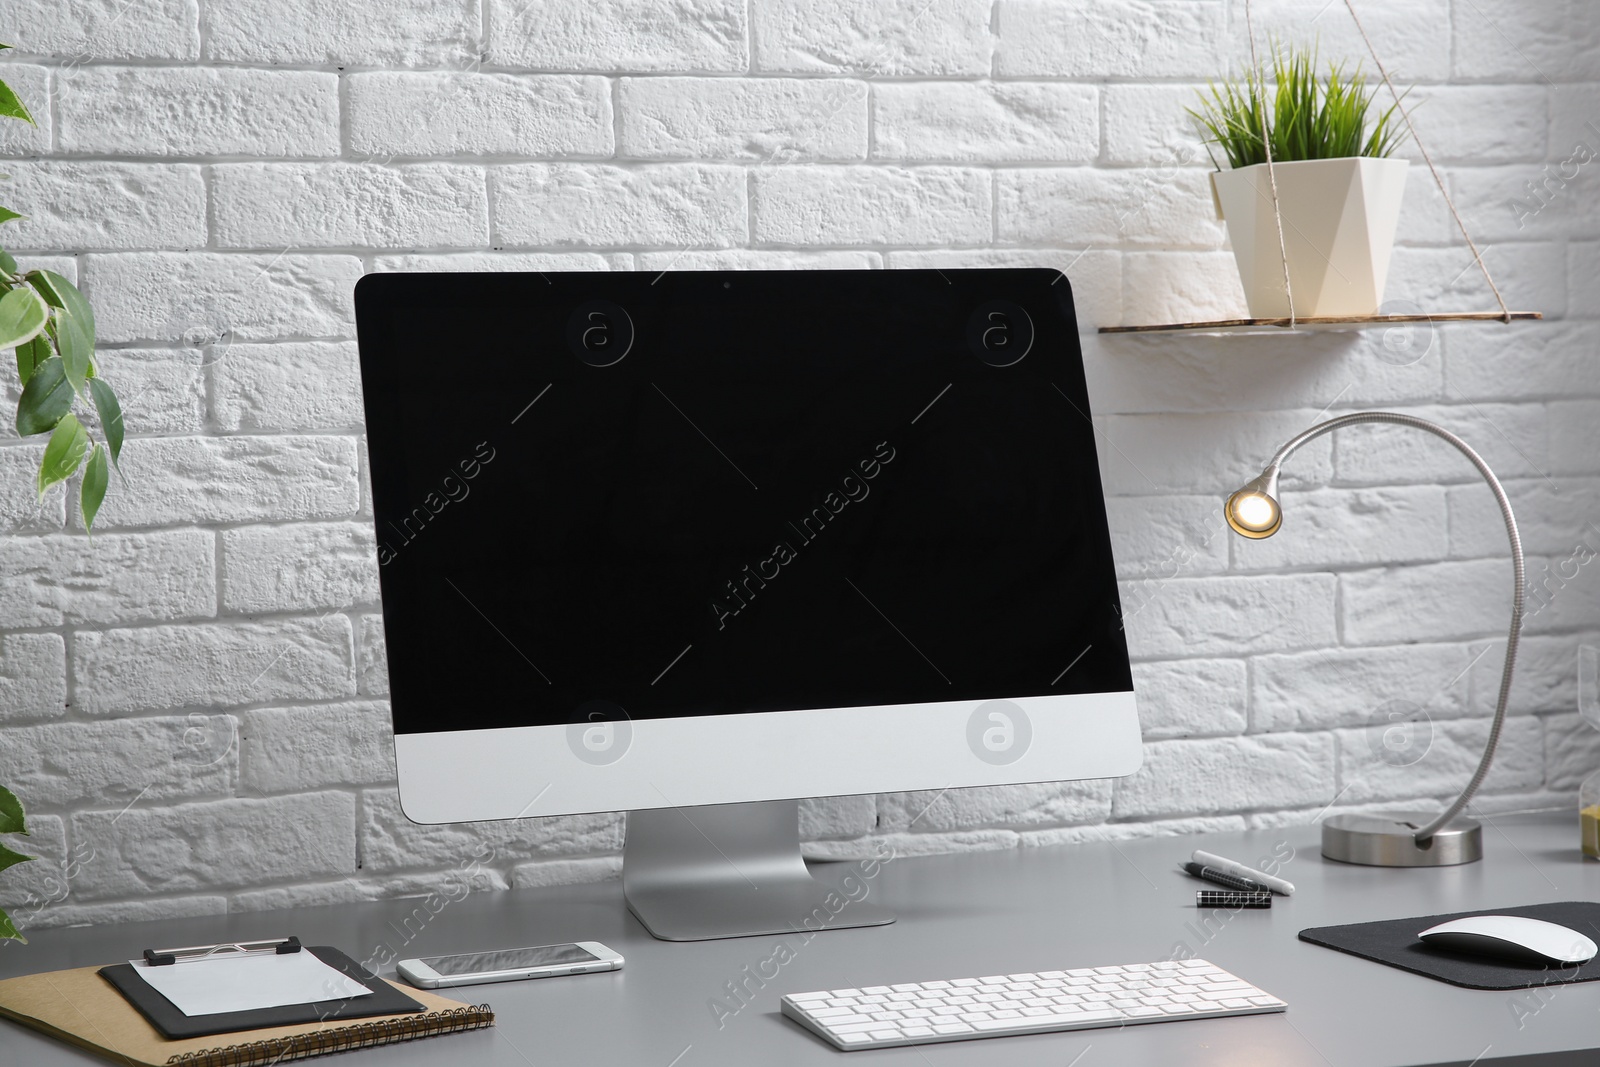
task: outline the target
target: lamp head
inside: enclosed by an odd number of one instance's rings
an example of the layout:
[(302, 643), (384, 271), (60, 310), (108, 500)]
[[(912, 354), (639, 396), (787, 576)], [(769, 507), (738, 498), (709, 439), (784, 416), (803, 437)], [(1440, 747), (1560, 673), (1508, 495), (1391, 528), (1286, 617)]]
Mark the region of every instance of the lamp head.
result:
[(1265, 472), (1232, 494), (1227, 500), (1224, 511), (1227, 522), (1234, 532), (1250, 539), (1263, 539), (1276, 533), (1281, 526), (1282, 514), (1277, 498), (1278, 471), (1270, 466)]

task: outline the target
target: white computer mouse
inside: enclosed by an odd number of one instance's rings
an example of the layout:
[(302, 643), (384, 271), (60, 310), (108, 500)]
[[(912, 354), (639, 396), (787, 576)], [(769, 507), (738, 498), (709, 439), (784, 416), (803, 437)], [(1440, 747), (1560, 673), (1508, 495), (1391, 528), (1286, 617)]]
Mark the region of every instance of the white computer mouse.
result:
[(1518, 916), (1498, 915), (1483, 915), (1462, 918), (1436, 925), (1419, 933), (1418, 937), (1429, 945), (1455, 952), (1524, 963), (1573, 965), (1591, 960), (1600, 950), (1593, 940), (1577, 931), (1551, 922)]

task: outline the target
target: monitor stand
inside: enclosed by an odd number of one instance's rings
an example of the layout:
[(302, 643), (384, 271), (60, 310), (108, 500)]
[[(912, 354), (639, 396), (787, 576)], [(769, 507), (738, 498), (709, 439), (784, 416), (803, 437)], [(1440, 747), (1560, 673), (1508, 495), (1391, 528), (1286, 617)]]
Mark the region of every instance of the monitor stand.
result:
[(689, 941), (882, 925), (893, 921), (893, 914), (869, 902), (873, 883), (857, 877), (857, 885), (835, 887), (813, 877), (800, 854), (798, 801), (775, 801), (741, 804), (638, 810), (628, 813), (622, 879), (627, 906), (655, 938), (672, 941)]

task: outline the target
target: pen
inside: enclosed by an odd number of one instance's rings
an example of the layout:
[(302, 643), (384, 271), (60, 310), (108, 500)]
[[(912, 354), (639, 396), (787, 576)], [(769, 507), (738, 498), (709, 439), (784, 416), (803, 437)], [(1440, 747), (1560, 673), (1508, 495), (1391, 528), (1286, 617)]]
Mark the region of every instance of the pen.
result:
[(1285, 880), (1217, 855), (1201, 850), (1196, 850), (1192, 855), (1192, 861), (1206, 866), (1219, 869), (1227, 874), (1251, 880), (1276, 893), (1287, 896), (1295, 893), (1293, 884)]
[(1196, 906), (1201, 908), (1270, 909), (1272, 905), (1272, 894), (1268, 891), (1263, 890), (1255, 892), (1218, 891), (1197, 891)]
[(1251, 879), (1237, 876), (1213, 867), (1193, 862), (1182, 864), (1182, 869), (1188, 874), (1234, 890), (1250, 892), (1257, 891), (1268, 891), (1266, 886)]

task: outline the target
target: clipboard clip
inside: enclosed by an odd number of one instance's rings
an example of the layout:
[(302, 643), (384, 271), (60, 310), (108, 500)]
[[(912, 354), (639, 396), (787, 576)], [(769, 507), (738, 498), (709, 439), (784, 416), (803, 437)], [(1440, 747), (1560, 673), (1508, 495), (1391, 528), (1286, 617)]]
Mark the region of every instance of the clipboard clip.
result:
[(301, 952), (302, 946), (297, 936), (292, 935), (285, 938), (250, 942), (223, 943), (215, 945), (143, 950), (143, 956), (148, 966), (161, 966), (212, 959), (251, 955), (275, 954), (279, 955)]

